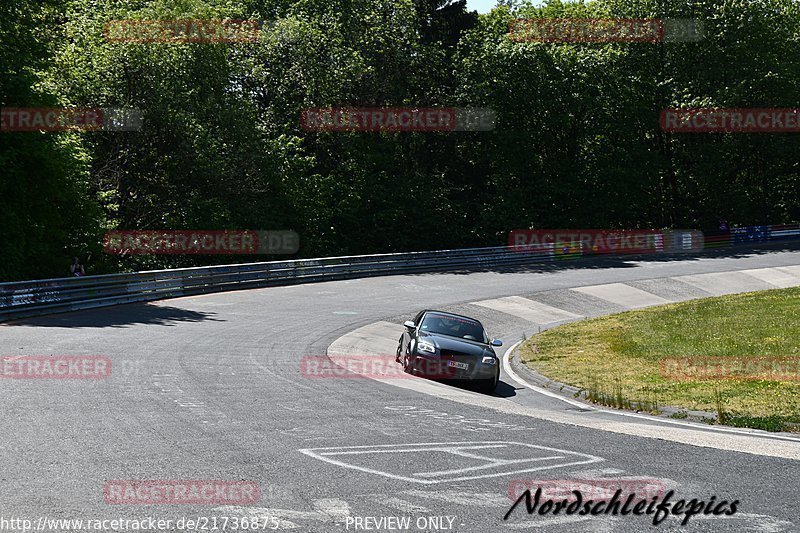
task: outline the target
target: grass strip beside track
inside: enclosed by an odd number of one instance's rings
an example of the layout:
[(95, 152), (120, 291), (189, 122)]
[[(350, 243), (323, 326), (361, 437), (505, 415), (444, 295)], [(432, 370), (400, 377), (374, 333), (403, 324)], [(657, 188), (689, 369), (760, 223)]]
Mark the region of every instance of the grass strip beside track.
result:
[[(561, 326), (537, 335), (522, 345), (520, 353), (523, 362), (546, 377), (584, 389), (592, 401), (610, 406), (656, 412), (664, 405), (680, 409), (716, 412), (716, 423), (772, 430), (800, 431), (800, 380), (796, 362), (800, 355), (800, 287), (703, 299), (618, 314)], [(793, 373), (781, 381), (758, 379), (680, 379), (661, 373), (661, 360), (676, 357), (688, 362), (709, 358), (739, 358), (778, 357), (794, 359)], [(679, 412), (671, 416), (680, 418), (685, 415)]]

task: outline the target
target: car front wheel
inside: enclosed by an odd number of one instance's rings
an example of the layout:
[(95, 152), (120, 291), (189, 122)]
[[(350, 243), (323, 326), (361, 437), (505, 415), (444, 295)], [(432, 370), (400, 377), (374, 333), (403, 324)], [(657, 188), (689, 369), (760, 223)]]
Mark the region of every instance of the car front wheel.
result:
[(404, 372), (411, 374), (413, 373), (413, 370), (411, 366), (411, 363), (409, 354), (405, 354), (403, 357), (402, 362)]
[(492, 378), (480, 381), (478, 385), (479, 391), (488, 394), (492, 393), (496, 388), (499, 382), (499, 368)]

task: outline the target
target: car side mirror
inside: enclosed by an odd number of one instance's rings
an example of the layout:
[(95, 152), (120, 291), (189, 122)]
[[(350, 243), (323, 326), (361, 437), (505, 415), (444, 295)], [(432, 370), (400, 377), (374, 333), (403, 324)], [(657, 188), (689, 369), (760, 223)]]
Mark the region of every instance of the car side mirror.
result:
[(414, 322), (412, 321), (407, 321), (403, 324), (405, 328), (411, 330), (415, 329), (416, 326)]
[(503, 342), (501, 340), (497, 339), (493, 339), (490, 344), (495, 347), (499, 347), (503, 346)]

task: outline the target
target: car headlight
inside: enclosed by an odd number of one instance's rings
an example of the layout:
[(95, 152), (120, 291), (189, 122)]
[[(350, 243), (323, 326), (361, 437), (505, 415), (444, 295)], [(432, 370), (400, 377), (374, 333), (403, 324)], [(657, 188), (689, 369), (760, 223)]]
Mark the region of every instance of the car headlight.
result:
[(497, 361), (495, 357), (488, 356), (484, 356), (486, 357), (483, 357), (482, 362), (484, 364), (495, 365)]
[(430, 343), (423, 341), (421, 341), (417, 343), (417, 349), (422, 352), (435, 353), (436, 349), (434, 345)]

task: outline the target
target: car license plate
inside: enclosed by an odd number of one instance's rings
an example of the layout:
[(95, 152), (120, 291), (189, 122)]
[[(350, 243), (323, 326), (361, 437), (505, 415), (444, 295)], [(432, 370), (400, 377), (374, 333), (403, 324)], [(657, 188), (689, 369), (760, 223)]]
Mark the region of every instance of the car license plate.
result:
[(455, 361), (449, 361), (448, 364), (449, 367), (452, 367), (460, 369), (467, 370), (469, 369), (469, 364)]

